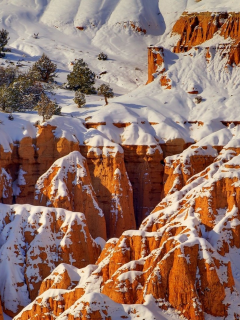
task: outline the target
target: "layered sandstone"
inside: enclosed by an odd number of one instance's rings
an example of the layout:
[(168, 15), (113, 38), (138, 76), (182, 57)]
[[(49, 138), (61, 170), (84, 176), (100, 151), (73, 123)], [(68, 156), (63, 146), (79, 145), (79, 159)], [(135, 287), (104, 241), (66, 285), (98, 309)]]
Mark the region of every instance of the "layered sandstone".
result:
[(66, 156), (61, 158), (54, 162), (50, 169), (39, 178), (36, 184), (35, 191), (35, 198), (34, 205), (41, 205), (49, 207), (61, 208), (72, 211), (79, 212), (83, 212), (86, 218), (89, 230), (93, 238), (100, 237), (106, 239), (106, 224), (103, 212), (99, 207), (97, 202), (96, 195), (93, 189), (86, 159), (81, 155), (79, 151), (73, 151)]
[[(227, 53), (228, 57), (228, 64), (232, 66), (234, 65), (238, 65), (240, 61), (239, 40), (240, 32), (239, 34), (240, 27), (239, 23), (240, 19), (240, 13), (221, 12), (217, 13), (205, 12), (199, 13), (190, 13), (192, 14), (185, 13), (180, 17), (173, 27), (172, 31), (172, 35), (179, 35), (179, 39), (173, 51), (177, 53), (189, 51), (193, 47), (200, 45), (206, 41), (212, 39), (216, 33), (220, 34), (224, 39), (230, 39), (228, 44), (225, 43), (220, 45), (219, 48), (214, 49), (225, 51), (224, 58)], [(208, 59), (209, 52), (208, 51), (207, 56)]]
[(154, 47), (150, 46), (152, 47), (148, 47), (148, 79), (147, 84), (152, 82), (154, 79), (155, 78), (154, 75), (157, 71), (159, 72), (163, 70), (164, 68), (164, 49), (161, 47)]
[(81, 151), (87, 160), (89, 171), (91, 176), (92, 184), (97, 196), (97, 201), (105, 216), (107, 228), (107, 236), (108, 238), (120, 236), (123, 231), (136, 228), (133, 203), (133, 192), (131, 183), (129, 179), (124, 160), (124, 155), (121, 147), (116, 145), (111, 146), (81, 147)]
[(218, 153), (213, 147), (209, 146), (201, 146), (193, 145), (178, 155), (168, 157), (165, 159), (164, 180), (164, 189), (163, 196), (164, 198), (167, 194), (171, 194), (178, 190), (180, 190), (186, 185), (188, 180), (193, 176), (204, 170), (207, 167), (214, 161), (218, 154)]
[(1, 244), (0, 253), (2, 258), (0, 262), (0, 267), (2, 271), (0, 278), (0, 284), (2, 301), (4, 310), (8, 315), (12, 316), (16, 314), (31, 301), (27, 298), (34, 299), (38, 294), (39, 289), (43, 279), (47, 277), (58, 264), (63, 263), (67, 263), (79, 268), (83, 267), (96, 261), (101, 251), (100, 246), (95, 243), (92, 238), (88, 229), (86, 220), (84, 215), (80, 213), (76, 213), (60, 209), (51, 208), (15, 205), (13, 206), (1, 205), (0, 229), (1, 237)]
[[(100, 257), (87, 278), (83, 278), (75, 287), (61, 292), (52, 290), (57, 280), (51, 282), (44, 288), (51, 288), (34, 301), (34, 305), (21, 313), (22, 319), (29, 319), (34, 310), (38, 312), (38, 316), (49, 314), (53, 317), (67, 319), (73, 317), (81, 319), (80, 315), (87, 311), (94, 316), (89, 293), (93, 287), (102, 299), (106, 295), (116, 303), (134, 305), (145, 304), (151, 294), (156, 305), (165, 310), (172, 307), (187, 319), (204, 320), (207, 314), (222, 319), (239, 319), (239, 293), (235, 286), (235, 278), (238, 279), (238, 274), (235, 269), (238, 257), (234, 252), (239, 249), (240, 217), (240, 183), (239, 164), (240, 150), (237, 146), (239, 137), (236, 132), (218, 156), (218, 151), (210, 147), (189, 148), (181, 157), (177, 156), (174, 160), (180, 164), (183, 170), (181, 174), (187, 176), (182, 188), (177, 189), (174, 193), (169, 192), (152, 214), (144, 220), (139, 231), (125, 231), (119, 239), (115, 239), (107, 243)], [(98, 310), (97, 316), (102, 318), (102, 305)], [(60, 304), (63, 311), (62, 317), (56, 306)], [(198, 161), (194, 164), (194, 157), (199, 157)], [(193, 161), (194, 165), (190, 166), (189, 160)], [(43, 309), (46, 304), (51, 307)], [(60, 277), (56, 273), (55, 280)], [(62, 273), (61, 280), (65, 277)], [(190, 169), (190, 173), (184, 172)]]
[(133, 198), (134, 208), (137, 224), (139, 226), (145, 217), (148, 216), (161, 199), (161, 194), (163, 187), (163, 174), (164, 168), (162, 164), (163, 157), (163, 153), (156, 147), (150, 148), (146, 146), (123, 145), (125, 163), (129, 178), (131, 182), (133, 189)]

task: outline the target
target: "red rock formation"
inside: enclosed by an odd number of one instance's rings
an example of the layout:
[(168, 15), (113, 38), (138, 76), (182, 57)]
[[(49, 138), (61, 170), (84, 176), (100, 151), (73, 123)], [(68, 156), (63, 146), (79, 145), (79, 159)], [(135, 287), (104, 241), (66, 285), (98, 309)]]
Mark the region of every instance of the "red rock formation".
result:
[[(2, 271), (0, 278), (1, 295), (3, 299), (3, 306), (6, 313), (12, 316), (18, 313), (29, 302), (28, 295), (32, 300), (37, 296), (42, 280), (48, 276), (57, 265), (64, 262), (80, 268), (96, 261), (100, 253), (100, 248), (93, 240), (89, 232), (84, 215), (80, 213), (76, 213), (60, 209), (17, 205), (13, 206), (1, 205), (0, 229), (1, 235), (1, 255), (0, 268)], [(13, 270), (9, 274), (9, 270)]]
[(181, 190), (183, 187), (192, 176), (202, 171), (207, 167), (214, 161), (218, 154), (216, 150), (209, 146), (207, 147), (198, 147), (197, 145), (193, 145), (180, 154), (175, 156), (168, 157), (165, 159), (164, 182), (164, 192), (163, 196), (164, 198), (167, 194), (171, 194), (178, 190)]
[[(215, 48), (218, 50), (224, 50), (224, 57), (227, 53), (228, 57), (228, 64), (232, 66), (234, 65), (238, 65), (240, 61), (240, 48), (239, 42), (240, 32), (239, 34), (240, 26), (240, 13), (220, 13), (203, 12), (199, 13), (190, 13), (192, 14), (185, 13), (180, 17), (173, 27), (172, 32), (173, 35), (176, 34), (180, 36), (178, 42), (174, 48), (173, 52), (177, 53), (189, 51), (192, 47), (197, 46), (203, 43), (208, 40), (212, 39), (217, 32), (226, 39), (231, 38), (229, 39), (236, 40), (228, 43), (230, 44), (221, 44), (219, 48)], [(209, 52), (208, 50), (206, 58), (209, 59)]]
[(137, 224), (140, 225), (143, 220), (153, 209), (157, 205), (161, 199), (161, 194), (163, 187), (163, 172), (164, 168), (161, 162), (163, 159), (163, 154), (157, 149), (152, 152), (149, 152), (149, 146), (131, 146), (123, 145), (124, 153), (124, 157), (125, 163), (129, 178), (131, 182), (133, 189), (133, 198), (135, 215), (137, 220)]
[(107, 236), (109, 238), (121, 235), (123, 231), (130, 229), (135, 229), (136, 227), (133, 204), (133, 195), (132, 188), (124, 162), (124, 156), (122, 152), (116, 151), (114, 147), (103, 147), (81, 147), (81, 151), (87, 159), (93, 187), (96, 193), (99, 206), (103, 211), (105, 216), (107, 227)]
[[(143, 223), (140, 231), (127, 231), (117, 240), (108, 242), (91, 274), (86, 278), (82, 284), (67, 292), (60, 293), (60, 297), (51, 290), (45, 292), (44, 301), (35, 300), (34, 308), (24, 311), (24, 316), (38, 309), (39, 315), (51, 314), (57, 316), (56, 305), (61, 303), (65, 315), (74, 315), (76, 319), (79, 313), (89, 309), (85, 303), (90, 303), (91, 297), (87, 296), (91, 286), (95, 285), (95, 291), (106, 295), (114, 301), (121, 304), (143, 304), (150, 294), (162, 309), (166, 309), (171, 306), (187, 319), (200, 320), (205, 319), (205, 313), (219, 318), (239, 319), (239, 294), (236, 290), (232, 270), (232, 265), (230, 259), (234, 258), (234, 250), (239, 249), (240, 229), (240, 201), (239, 149), (233, 148), (236, 137), (224, 148), (214, 162), (203, 171), (190, 178), (187, 183), (181, 190), (167, 196), (153, 213)], [(188, 157), (189, 149), (181, 159), (177, 156), (175, 160), (180, 164), (189, 165), (185, 161), (194, 158), (194, 151), (203, 152), (214, 157), (209, 150), (199, 147), (198, 149), (190, 148), (190, 157)], [(202, 161), (192, 165), (197, 171), (203, 166)], [(44, 303), (50, 305), (47, 311), (43, 309)], [(73, 307), (68, 310), (70, 299)], [(53, 295), (55, 305), (51, 305)], [(201, 161), (204, 154), (199, 154)], [(102, 306), (98, 310), (101, 314)]]
[(78, 151), (74, 151), (66, 156), (61, 158), (54, 162), (54, 163), (46, 173), (39, 178), (36, 184), (35, 200), (34, 205), (41, 205), (49, 207), (62, 208), (72, 211), (83, 212), (86, 218), (89, 230), (93, 238), (100, 237), (106, 239), (106, 224), (103, 212), (99, 207), (97, 201), (96, 196), (91, 183), (91, 179), (86, 160)]
[(159, 72), (164, 69), (164, 49), (161, 47), (154, 47), (150, 46), (152, 47), (148, 47), (148, 79), (147, 84), (152, 82), (154, 79), (154, 75), (158, 70)]

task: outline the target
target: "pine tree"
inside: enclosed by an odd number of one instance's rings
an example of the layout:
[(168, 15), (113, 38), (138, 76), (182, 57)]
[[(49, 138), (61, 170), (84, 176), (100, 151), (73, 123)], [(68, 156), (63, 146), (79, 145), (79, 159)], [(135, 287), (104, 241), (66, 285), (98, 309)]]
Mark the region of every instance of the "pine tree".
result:
[(90, 94), (95, 93), (95, 89), (93, 85), (95, 84), (95, 73), (90, 70), (87, 64), (82, 60), (84, 59), (81, 59), (77, 60), (73, 67), (73, 70), (67, 77), (68, 84), (67, 85), (69, 89), (74, 90), (79, 90), (83, 93), (86, 94)]
[(41, 58), (33, 64), (32, 68), (30, 69), (30, 73), (34, 76), (36, 80), (46, 82), (46, 83), (54, 81), (54, 77), (56, 77), (56, 73), (55, 72), (57, 68), (57, 65), (52, 62), (47, 55), (43, 54)]
[(37, 111), (38, 109), (38, 114), (43, 117), (43, 122), (50, 119), (54, 115), (60, 115), (61, 113), (61, 108), (55, 101), (51, 101), (46, 95), (47, 94), (42, 94), (40, 100), (35, 108)]
[(0, 31), (0, 57), (4, 57), (5, 56), (4, 49), (8, 42), (10, 38), (8, 36), (9, 34), (7, 30), (3, 29), (1, 30)]
[(107, 98), (112, 98), (114, 95), (112, 87), (111, 89), (109, 85), (103, 84), (97, 89), (99, 95), (103, 95), (105, 99), (106, 105), (108, 105), (108, 101)]
[(80, 108), (86, 104), (85, 94), (84, 96), (83, 92), (82, 94), (80, 90), (77, 90), (75, 93), (74, 101), (78, 106)]

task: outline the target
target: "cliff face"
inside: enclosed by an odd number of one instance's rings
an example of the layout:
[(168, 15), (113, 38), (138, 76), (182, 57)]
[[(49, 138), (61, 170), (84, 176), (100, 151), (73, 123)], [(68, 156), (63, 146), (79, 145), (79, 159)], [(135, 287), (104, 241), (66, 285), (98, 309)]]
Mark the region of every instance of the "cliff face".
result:
[(138, 227), (146, 216), (148, 216), (153, 209), (161, 199), (161, 194), (163, 187), (163, 174), (164, 168), (161, 162), (163, 161), (163, 154), (157, 149), (153, 150), (147, 146), (131, 146), (123, 145), (124, 153), (124, 158), (126, 167), (133, 189), (133, 199), (135, 215)]
[(93, 187), (96, 193), (98, 202), (100, 207), (104, 213), (107, 226), (107, 234), (108, 238), (119, 236), (124, 230), (131, 229), (135, 229), (136, 227), (133, 204), (133, 193), (132, 188), (124, 162), (124, 155), (122, 149), (116, 150), (112, 147), (104, 147), (101, 146), (97, 147), (81, 147), (81, 151), (86, 157)]
[(1, 255), (0, 267), (2, 271), (0, 278), (1, 297), (3, 298), (3, 306), (4, 310), (8, 315), (13, 316), (19, 312), (26, 304), (30, 303), (29, 296), (31, 300), (35, 299), (38, 293), (42, 280), (48, 276), (57, 265), (64, 262), (80, 268), (96, 261), (101, 251), (100, 246), (95, 243), (90, 235), (84, 215), (80, 213), (76, 213), (59, 209), (40, 207), (35, 207), (28, 205), (23, 206), (19, 205), (10, 206), (6, 205), (0, 205), (1, 214), (0, 221), (1, 243), (0, 253)]
[[(232, 319), (237, 320), (239, 316), (239, 293), (234, 281), (239, 279), (238, 270), (239, 259), (237, 253), (240, 247), (239, 243), (240, 235), (240, 204), (239, 200), (240, 194), (239, 154), (240, 150), (237, 146), (239, 139), (237, 132), (233, 130), (232, 138), (228, 136), (229, 141), (223, 148), (218, 145), (216, 149), (209, 146), (204, 148), (203, 142), (186, 150), (181, 155), (167, 159), (178, 175), (173, 180), (182, 177), (183, 183), (181, 187), (169, 191), (167, 195), (143, 222), (139, 231), (126, 231), (117, 239), (108, 240), (95, 266), (90, 266), (77, 272), (82, 275), (77, 285), (73, 287), (70, 272), (63, 268), (61, 272), (57, 270), (47, 279), (42, 284), (44, 294), (34, 301), (32, 307), (25, 310), (15, 319), (29, 319), (33, 313), (37, 311), (38, 316), (48, 314), (62, 320), (59, 310), (59, 304), (64, 312), (62, 317), (81, 319), (81, 314), (103, 317), (102, 313), (107, 305), (109, 309), (116, 303), (122, 305), (128, 304), (130, 309), (134, 305), (137, 313), (139, 303), (144, 307), (150, 296), (154, 299), (151, 306), (152, 311), (155, 305), (166, 311), (171, 306), (187, 319), (204, 320), (209, 315), (223, 319)], [(110, 299), (95, 310), (91, 303), (93, 297), (89, 295), (93, 287), (96, 293), (95, 300), (104, 299), (105, 295)], [(64, 292), (53, 291), (56, 286)], [(70, 290), (65, 288), (70, 284)]]
[(39, 178), (36, 184), (34, 204), (37, 205), (41, 205), (49, 207), (62, 208), (72, 211), (79, 212), (84, 212), (90, 233), (94, 238), (99, 237), (106, 239), (106, 224), (103, 212), (99, 207), (97, 202), (96, 195), (93, 189), (86, 159), (77, 151), (75, 151), (70, 153), (66, 156), (55, 161), (48, 171)]
[[(240, 13), (236, 12), (198, 12), (192, 13), (184, 12), (173, 26), (171, 36), (174, 42), (172, 50), (176, 54), (189, 52), (193, 47), (197, 50), (201, 47), (205, 53), (205, 58), (208, 63), (217, 55), (220, 56), (216, 58), (218, 64), (221, 62), (217, 59), (223, 60), (226, 68), (229, 66), (238, 66), (240, 62), (240, 21)], [(153, 81), (156, 76), (160, 74), (160, 85), (166, 89), (171, 89), (172, 85), (172, 79), (171, 81), (172, 72), (168, 73), (168, 66), (170, 65), (163, 60), (169, 61), (171, 56), (164, 57), (164, 48), (161, 46), (153, 46), (148, 48), (148, 79), (147, 84)], [(219, 37), (218, 40), (208, 45), (204, 45), (205, 41), (214, 40), (214, 37)], [(193, 88), (189, 93), (198, 94), (198, 90)], [(194, 57), (194, 51), (189, 54)]]
[[(161, 149), (155, 140), (155, 145), (130, 145), (126, 144), (120, 145), (107, 140), (96, 142), (90, 139), (85, 145), (79, 142), (76, 137), (65, 131), (66, 137), (55, 133), (60, 129), (50, 125), (38, 126), (36, 138), (25, 137), (13, 145), (9, 145), (8, 151), (0, 149), (2, 172), (0, 176), (0, 193), (2, 203), (11, 203), (44, 205), (64, 208), (70, 210), (83, 212), (91, 223), (98, 225), (97, 211), (102, 210), (105, 217), (108, 237), (120, 236), (126, 230), (136, 228), (136, 222), (138, 227), (142, 221), (153, 209), (161, 199), (163, 184), (163, 161), (164, 157), (182, 152), (188, 146), (183, 139), (173, 139), (161, 144)], [(82, 165), (88, 176), (81, 177), (77, 174), (81, 169), (76, 162), (72, 167), (68, 155), (72, 152), (80, 152), (87, 159)], [(56, 190), (59, 179), (64, 179), (62, 183), (66, 191), (66, 195), (62, 197)], [(100, 220), (98, 224), (103, 226), (97, 232), (104, 238), (106, 237), (103, 224)], [(54, 162), (63, 157), (66, 157), (63, 163)], [(97, 230), (88, 225), (94, 237), (93, 230)], [(75, 183), (75, 178), (79, 179), (79, 183)], [(92, 190), (89, 194), (87, 185)], [(94, 217), (96, 212), (96, 220), (88, 217)], [(101, 133), (96, 130), (96, 135)], [(67, 172), (66, 167), (71, 171)], [(98, 127), (98, 123), (93, 125)]]
[(240, 60), (239, 42), (239, 38), (240, 22), (239, 23), (240, 13), (217, 13), (205, 12), (203, 13), (191, 13), (193, 14), (184, 13), (175, 24), (173, 27), (172, 32), (173, 35), (179, 35), (179, 39), (173, 51), (176, 53), (185, 52), (189, 50), (193, 47), (201, 44), (208, 40), (212, 39), (217, 32), (220, 35), (225, 39), (232, 39), (229, 41), (229, 45), (225, 44), (221, 44), (221, 49), (227, 49), (228, 59), (228, 64), (232, 66), (234, 65), (238, 65)]
[(161, 47), (148, 47), (148, 79), (147, 84), (152, 82), (154, 79), (154, 75), (157, 71), (159, 72), (163, 70), (164, 68), (164, 49)]
[(202, 171), (207, 167), (214, 161), (218, 154), (218, 152), (213, 147), (209, 146), (198, 147), (197, 145), (193, 145), (180, 154), (175, 156), (167, 157), (165, 160), (164, 181), (164, 185), (163, 198), (168, 194), (173, 194), (175, 191), (180, 190), (185, 186), (190, 178), (195, 175)]

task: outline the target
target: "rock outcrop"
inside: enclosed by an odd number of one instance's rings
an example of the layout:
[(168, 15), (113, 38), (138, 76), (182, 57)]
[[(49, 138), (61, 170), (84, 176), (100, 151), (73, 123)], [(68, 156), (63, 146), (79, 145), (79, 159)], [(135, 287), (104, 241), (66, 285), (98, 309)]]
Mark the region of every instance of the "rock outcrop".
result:
[(164, 188), (163, 199), (167, 194), (171, 194), (178, 190), (180, 190), (186, 185), (188, 180), (193, 176), (204, 170), (207, 167), (214, 161), (218, 154), (217, 150), (210, 146), (201, 146), (193, 145), (184, 151), (179, 155), (168, 157), (165, 159), (164, 182)]
[(161, 193), (163, 189), (163, 176), (164, 168), (162, 164), (163, 154), (160, 149), (155, 146), (151, 148), (146, 146), (123, 145), (125, 163), (129, 178), (131, 182), (133, 189), (133, 195), (134, 209), (137, 223), (138, 227), (141, 223), (150, 213), (159, 202), (161, 198)]
[(112, 146), (111, 146), (81, 147), (81, 151), (86, 157), (91, 177), (93, 187), (96, 193), (98, 202), (100, 207), (104, 213), (107, 227), (107, 236), (108, 238), (120, 236), (123, 231), (130, 229), (136, 229), (136, 225), (133, 204), (133, 195), (132, 186), (128, 176), (124, 161), (124, 156), (122, 148), (114, 143)]
[(81, 213), (76, 213), (60, 209), (40, 207), (36, 207), (28, 205), (23, 206), (19, 205), (10, 206), (1, 204), (0, 228), (1, 241), (0, 252), (1, 257), (0, 264), (1, 273), (0, 278), (0, 290), (4, 310), (8, 315), (13, 316), (17, 313), (30, 302), (29, 297), (32, 300), (36, 298), (43, 279), (47, 277), (58, 264), (62, 263), (67, 263), (79, 268), (95, 262), (100, 254), (101, 248), (92, 238), (89, 232), (85, 216)]
[(206, 41), (212, 39), (217, 32), (220, 35), (225, 39), (229, 39), (229, 44), (225, 43), (220, 45), (220, 50), (225, 49), (224, 57), (227, 53), (228, 57), (228, 64), (232, 66), (234, 65), (238, 65), (240, 61), (239, 40), (240, 32), (239, 34), (240, 27), (239, 23), (240, 19), (240, 13), (215, 12), (217, 13), (205, 12), (201, 12), (199, 13), (184, 13), (178, 20), (173, 27), (172, 32), (173, 35), (179, 35), (179, 39), (173, 51), (177, 53), (189, 51), (193, 47), (200, 45)]
[(162, 72), (164, 69), (164, 51), (163, 47), (154, 47), (150, 46), (152, 47), (148, 47), (148, 79), (147, 84), (152, 82), (155, 79), (154, 74)]
[(103, 212), (99, 207), (97, 202), (96, 195), (93, 189), (86, 159), (81, 155), (79, 151), (73, 151), (66, 156), (61, 158), (54, 162), (50, 169), (39, 178), (36, 184), (35, 191), (35, 199), (34, 204), (50, 207), (61, 208), (72, 211), (79, 212), (83, 212), (86, 218), (88, 227), (91, 234), (94, 238), (100, 237), (106, 239), (106, 224)]
[[(53, 288), (57, 283), (63, 283), (62, 278), (69, 278), (65, 275), (66, 267), (60, 277), (58, 272), (48, 284), (44, 284), (44, 294), (36, 299), (32, 306), (23, 311), (17, 319), (29, 319), (35, 311), (39, 315), (49, 314), (58, 319), (69, 319), (73, 316), (80, 319), (88, 314), (102, 318), (102, 311), (105, 305), (98, 306), (98, 314), (93, 313), (92, 301), (89, 295), (93, 287), (99, 298), (104, 299), (105, 295), (110, 299), (107, 304), (111, 306), (115, 303), (131, 306), (135, 305), (137, 310), (139, 303), (143, 307), (149, 297), (153, 297), (152, 310), (154, 305), (166, 310), (170, 307), (174, 308), (178, 313), (188, 319), (203, 320), (209, 315), (223, 319), (232, 319), (237, 320), (240, 316), (240, 296), (235, 283), (239, 278), (239, 254), (238, 256), (240, 233), (240, 182), (239, 163), (240, 151), (238, 147), (239, 135), (237, 130), (233, 131), (232, 139), (227, 135), (229, 141), (219, 154), (216, 149), (209, 146), (204, 149), (201, 145), (197, 148), (190, 148), (183, 153), (182, 157), (178, 156), (174, 159), (182, 169), (181, 173), (184, 183), (174, 192), (170, 192), (143, 222), (139, 231), (126, 231), (117, 239), (109, 240), (95, 265), (78, 271), (85, 274), (74, 288), (69, 284), (73, 281), (65, 280), (70, 289), (66, 289), (66, 285), (61, 284), (59, 288), (65, 286), (63, 292)], [(189, 161), (194, 162), (189, 171)], [(59, 304), (63, 313), (59, 313)]]

